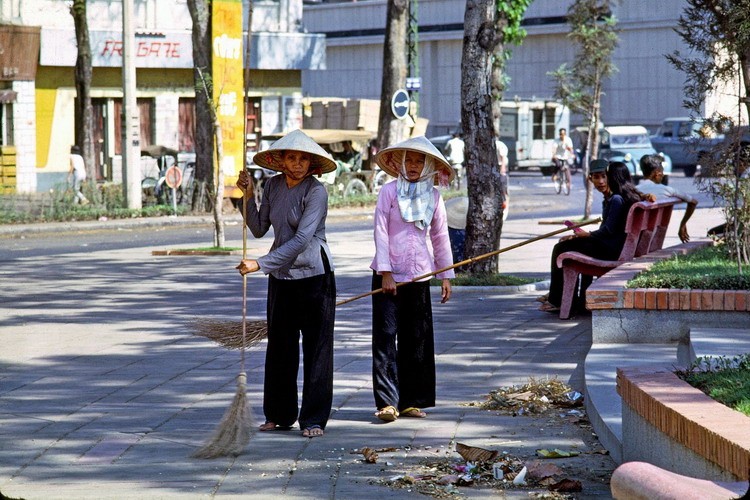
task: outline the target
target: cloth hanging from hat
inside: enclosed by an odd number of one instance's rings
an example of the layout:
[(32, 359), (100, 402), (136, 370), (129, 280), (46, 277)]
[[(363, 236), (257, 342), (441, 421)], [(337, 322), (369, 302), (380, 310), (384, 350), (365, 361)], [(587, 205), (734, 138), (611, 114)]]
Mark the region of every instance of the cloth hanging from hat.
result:
[(414, 222), (417, 228), (421, 230), (430, 225), (435, 209), (435, 197), (433, 193), (433, 176), (437, 173), (434, 168), (434, 160), (430, 155), (425, 155), (425, 164), (419, 178), (412, 183), (406, 178), (405, 165), (405, 153), (402, 161), (400, 174), (397, 179), (397, 198), (402, 219), (406, 222)]

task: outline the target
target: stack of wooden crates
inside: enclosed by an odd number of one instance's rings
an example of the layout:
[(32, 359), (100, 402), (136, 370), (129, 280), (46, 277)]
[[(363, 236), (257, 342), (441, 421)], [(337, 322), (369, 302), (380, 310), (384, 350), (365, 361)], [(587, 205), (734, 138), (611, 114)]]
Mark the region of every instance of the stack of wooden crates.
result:
[(309, 98), (304, 102), (303, 129), (327, 129), (364, 130), (377, 132), (380, 102), (372, 99), (347, 99), (325, 98)]
[(0, 146), (0, 194), (12, 194), (16, 192), (16, 148), (13, 146)]

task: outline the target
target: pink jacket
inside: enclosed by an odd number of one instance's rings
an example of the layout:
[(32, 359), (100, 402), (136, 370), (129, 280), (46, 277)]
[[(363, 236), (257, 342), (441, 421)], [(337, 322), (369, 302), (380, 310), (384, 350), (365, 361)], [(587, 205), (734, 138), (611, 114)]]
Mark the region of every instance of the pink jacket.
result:
[[(379, 194), (374, 217), (374, 236), (376, 252), (370, 267), (377, 272), (390, 271), (396, 282), (407, 282), (419, 276), (453, 265), (453, 260), (448, 232), (446, 212), (444, 203), (437, 188), (433, 188), (436, 199), (436, 207), (431, 224), (421, 231), (413, 222), (403, 222), (398, 205), (396, 186), (397, 182), (393, 181), (384, 185)], [(437, 274), (438, 279), (456, 277), (453, 269)], [(428, 247), (428, 234), (433, 250)]]

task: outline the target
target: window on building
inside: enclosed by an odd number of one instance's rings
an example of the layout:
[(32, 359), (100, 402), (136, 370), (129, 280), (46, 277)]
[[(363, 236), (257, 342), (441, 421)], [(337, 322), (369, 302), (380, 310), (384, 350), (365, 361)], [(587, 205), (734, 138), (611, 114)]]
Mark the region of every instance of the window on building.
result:
[(532, 110), (533, 128), (533, 132), (532, 130), (534, 140), (539, 140), (544, 138), (544, 115), (543, 110), (539, 109)]
[(14, 143), (13, 136), (14, 138), (13, 127), (13, 108), (11, 103), (2, 103), (0, 106), (0, 145), (13, 145)]
[(533, 129), (533, 139), (536, 140), (553, 139), (556, 137), (555, 122), (555, 108), (552, 107), (541, 109), (532, 109)]
[(195, 152), (195, 98), (180, 98), (178, 104), (179, 116), (178, 147), (180, 152)]
[(545, 134), (544, 139), (552, 139), (557, 136), (555, 128), (555, 108), (545, 108)]

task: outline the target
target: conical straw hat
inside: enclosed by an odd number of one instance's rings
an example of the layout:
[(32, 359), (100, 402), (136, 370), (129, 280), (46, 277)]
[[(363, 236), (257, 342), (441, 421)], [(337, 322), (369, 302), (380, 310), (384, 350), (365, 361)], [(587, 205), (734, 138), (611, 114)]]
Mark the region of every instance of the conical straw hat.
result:
[(394, 177), (398, 177), (401, 168), (403, 157), (406, 151), (413, 151), (425, 154), (434, 158), (436, 169), (441, 169), (449, 176), (448, 182), (452, 181), (456, 175), (455, 171), (446, 159), (432, 143), (423, 136), (417, 136), (388, 147), (379, 152), (375, 158), (376, 163), (387, 173)]
[(319, 169), (321, 173), (326, 173), (334, 171), (337, 167), (335, 162), (327, 152), (302, 131), (298, 129), (287, 134), (273, 143), (267, 150), (256, 153), (253, 158), (253, 162), (260, 166), (270, 169), (283, 172), (284, 168), (282, 156), (284, 151), (292, 150), (310, 153), (311, 157), (310, 172)]
[(464, 196), (449, 199), (445, 201), (445, 205), (447, 218), (447, 224), (449, 228), (464, 230), (466, 230), (468, 209), (468, 197)]

